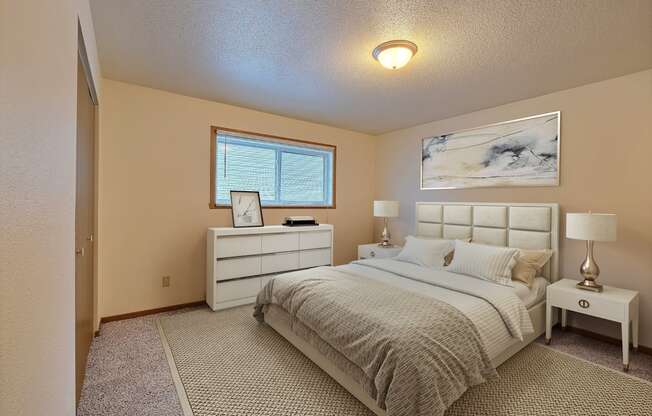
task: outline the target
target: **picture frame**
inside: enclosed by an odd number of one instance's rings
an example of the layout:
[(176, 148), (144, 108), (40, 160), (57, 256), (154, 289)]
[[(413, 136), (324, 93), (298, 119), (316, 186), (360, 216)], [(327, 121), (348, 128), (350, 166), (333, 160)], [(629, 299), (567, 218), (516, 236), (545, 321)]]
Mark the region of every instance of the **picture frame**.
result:
[(264, 223), (259, 191), (237, 191), (231, 190), (230, 192), (232, 219), (234, 228), (263, 227)]
[(559, 186), (560, 154), (560, 127), (561, 111), (553, 111), (548, 113), (456, 131), (451, 133), (426, 137), (421, 140), (420, 190), (461, 189), (465, 188), (506, 187)]

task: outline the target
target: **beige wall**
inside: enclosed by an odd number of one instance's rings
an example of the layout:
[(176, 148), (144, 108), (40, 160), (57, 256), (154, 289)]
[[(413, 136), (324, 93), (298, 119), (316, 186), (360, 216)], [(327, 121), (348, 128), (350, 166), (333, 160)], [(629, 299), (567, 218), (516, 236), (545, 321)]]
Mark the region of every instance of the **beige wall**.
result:
[[(315, 215), (320, 222), (335, 224), (335, 262), (342, 263), (355, 259), (357, 244), (370, 242), (373, 234), (372, 207), (375, 139), (367, 135), (161, 91), (104, 79), (100, 129), (100, 244), (101, 315), (107, 316), (201, 300), (205, 297), (205, 235), (207, 227), (231, 226), (231, 212), (226, 209), (209, 209), (210, 126), (215, 125), (337, 145), (337, 209), (294, 210), (264, 209), (265, 224), (278, 224), (284, 216), (294, 214)], [(161, 288), (162, 275), (171, 275), (171, 288)]]
[[(375, 197), (401, 200), (401, 217), (392, 223), (392, 230), (397, 240), (414, 231), (414, 205), (415, 201), (559, 202), (562, 212), (589, 211), (614, 213), (618, 215), (618, 242), (596, 244), (596, 257), (602, 270), (600, 280), (604, 283), (637, 290), (641, 292), (641, 344), (652, 347), (652, 162), (652, 69), (630, 75), (427, 124), (382, 135), (378, 141), (376, 165), (388, 168), (377, 170)], [(420, 138), (557, 110), (561, 110), (561, 186), (545, 188), (498, 188), (434, 191), (419, 191)], [(579, 264), (585, 254), (583, 242), (561, 238), (561, 276), (579, 279)], [(572, 323), (619, 338), (617, 325), (584, 318)], [(380, 234), (380, 223), (374, 229)]]
[(1, 0), (0, 6), (0, 143), (0, 415), (40, 415), (69, 416), (75, 413), (75, 398), (74, 235), (77, 44), (77, 19), (79, 15), (96, 82), (100, 78), (89, 6), (87, 0), (35, 1)]

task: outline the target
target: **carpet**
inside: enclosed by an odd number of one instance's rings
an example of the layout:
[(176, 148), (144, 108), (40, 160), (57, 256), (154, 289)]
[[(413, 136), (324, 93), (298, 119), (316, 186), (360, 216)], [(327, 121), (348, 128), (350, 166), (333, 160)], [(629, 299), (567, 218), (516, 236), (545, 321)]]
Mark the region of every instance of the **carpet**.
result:
[[(201, 416), (332, 415), (373, 415), (364, 406), (270, 327), (258, 323), (252, 316), (252, 305), (216, 312), (205, 309), (159, 318), (161, 336), (185, 415)], [(652, 415), (652, 383), (568, 355), (533, 343), (498, 368), (500, 378), (471, 389), (447, 411), (446, 416), (477, 415), (606, 415)]]

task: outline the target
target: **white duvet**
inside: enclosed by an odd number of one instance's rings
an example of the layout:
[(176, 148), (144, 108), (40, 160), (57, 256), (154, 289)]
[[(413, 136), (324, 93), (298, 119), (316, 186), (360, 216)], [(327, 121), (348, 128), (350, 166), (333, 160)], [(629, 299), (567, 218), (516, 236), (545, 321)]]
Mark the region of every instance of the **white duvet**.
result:
[[(372, 259), (335, 267), (337, 268), (407, 290), (414, 291), (448, 303), (462, 312), (475, 324), (482, 338), (490, 358), (494, 359), (510, 346), (520, 340), (525, 335), (533, 332), (533, 327), (525, 305), (513, 289), (471, 277), (440, 270), (430, 269), (415, 265), (390, 259)], [(501, 313), (491, 303), (479, 296), (482, 292), (492, 293), (493, 297), (503, 298), (505, 303)], [(465, 288), (471, 289), (476, 295), (464, 293)], [(446, 289), (451, 284), (456, 290)]]

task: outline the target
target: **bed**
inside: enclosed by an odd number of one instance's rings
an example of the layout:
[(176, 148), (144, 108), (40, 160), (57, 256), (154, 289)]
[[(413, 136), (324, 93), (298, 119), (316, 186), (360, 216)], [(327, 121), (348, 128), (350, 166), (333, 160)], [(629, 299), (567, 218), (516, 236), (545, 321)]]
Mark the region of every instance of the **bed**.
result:
[[(418, 304), (422, 298), (435, 299), (459, 312), (473, 324), (472, 331), (453, 342), (460, 345), (474, 334), (484, 351), (475, 351), (471, 341), (457, 352), (450, 360), (461, 361), (468, 355), (480, 355), (494, 369), (542, 334), (545, 329), (545, 287), (558, 279), (559, 208), (557, 204), (479, 203), (446, 203), (420, 202), (416, 205), (414, 234), (423, 237), (453, 239), (471, 239), (475, 243), (524, 249), (551, 249), (552, 256), (531, 289), (518, 284), (508, 288), (474, 278), (441, 270), (427, 270), (422, 267), (390, 259), (366, 260), (332, 268), (299, 272), (303, 279), (318, 275), (328, 280), (344, 279), (351, 289), (335, 294), (323, 293), (325, 300), (330, 296), (351, 296), (372, 287), (381, 294), (392, 286), (403, 290), (395, 292), (407, 295), (405, 305)], [(422, 384), (447, 382), (438, 372), (422, 373), (420, 368), (413, 378), (429, 381), (410, 380), (409, 376), (394, 372), (384, 380), (367, 380), (364, 373), (378, 362), (370, 357), (367, 367), (361, 364), (346, 350), (336, 348), (324, 330), (323, 337), (307, 317), (304, 323), (293, 313), (277, 304), (270, 303), (263, 306), (265, 314), (260, 317), (378, 416), (409, 414), (442, 414), (451, 399), (440, 400), (441, 391), (424, 400), (421, 409), (408, 408), (408, 403), (421, 400), (421, 396), (408, 396), (404, 401), (390, 404), (388, 391), (403, 383), (406, 390), (429, 389)], [(365, 304), (360, 296), (361, 308), (353, 317), (324, 315), (319, 319), (334, 321), (323, 325), (346, 327), (349, 322), (366, 323), (376, 309)], [(470, 379), (467, 387), (463, 386), (450, 397), (456, 398), (467, 388), (491, 377), (488, 371), (479, 365), (460, 377)], [(415, 365), (415, 359), (392, 363), (394, 368)], [(416, 312), (405, 312), (400, 320), (419, 320)], [(391, 310), (385, 317), (373, 318), (390, 320), (405, 311)], [(483, 359), (459, 363), (462, 368), (471, 368)], [(450, 378), (457, 377), (445, 362), (442, 366), (444, 375), (450, 370)], [(443, 317), (434, 329), (444, 332)], [(432, 413), (422, 410), (434, 400)], [(464, 320), (458, 319), (453, 326), (464, 326)], [(455, 390), (457, 382), (452, 382), (447, 388)], [(443, 305), (440, 314), (449, 312)], [(414, 355), (419, 355), (420, 350), (414, 350)], [(420, 345), (421, 338), (414, 345)]]

